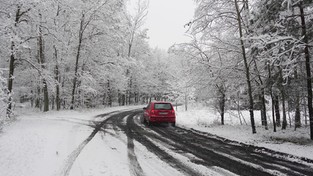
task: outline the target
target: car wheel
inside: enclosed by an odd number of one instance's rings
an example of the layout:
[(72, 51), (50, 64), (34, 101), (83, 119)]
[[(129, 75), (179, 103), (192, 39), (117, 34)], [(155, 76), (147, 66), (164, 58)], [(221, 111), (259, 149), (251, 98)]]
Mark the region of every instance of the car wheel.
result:
[(147, 120), (147, 125), (150, 126), (152, 125), (152, 122), (149, 120)]
[(175, 127), (176, 125), (175, 121), (174, 123), (173, 121), (172, 126)]

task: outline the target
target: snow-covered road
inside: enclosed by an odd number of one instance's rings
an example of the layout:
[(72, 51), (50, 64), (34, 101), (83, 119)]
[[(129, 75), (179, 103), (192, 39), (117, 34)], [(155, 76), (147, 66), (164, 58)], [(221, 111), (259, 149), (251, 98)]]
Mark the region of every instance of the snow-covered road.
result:
[(301, 160), (294, 161), (284, 154), (227, 140), (202, 132), (164, 125), (160, 125), (149, 127), (141, 123), (141, 110), (128, 109), (116, 111), (91, 113), (82, 114), (76, 113), (50, 115), (46, 117), (25, 117), (8, 127), (0, 136), (0, 175), (13, 176), (43, 176), (91, 176), (103, 175), (107, 176), (119, 175), (123, 176), (132, 175), (170, 176), (177, 175), (302, 175), (313, 175), (313, 169), (311, 164)]

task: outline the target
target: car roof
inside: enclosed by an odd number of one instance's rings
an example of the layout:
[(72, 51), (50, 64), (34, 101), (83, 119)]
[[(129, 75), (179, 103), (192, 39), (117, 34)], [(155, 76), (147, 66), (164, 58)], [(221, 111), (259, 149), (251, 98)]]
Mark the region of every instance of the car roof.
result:
[(154, 101), (150, 103), (155, 104), (172, 104), (170, 102), (166, 102), (158, 101)]

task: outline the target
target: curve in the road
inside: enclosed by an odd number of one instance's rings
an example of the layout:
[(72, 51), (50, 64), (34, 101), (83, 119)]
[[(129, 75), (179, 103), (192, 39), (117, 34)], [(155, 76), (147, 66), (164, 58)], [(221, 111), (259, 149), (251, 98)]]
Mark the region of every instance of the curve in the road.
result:
[[(116, 134), (111, 135), (122, 140), (121, 136), (121, 132), (127, 136), (127, 141), (128, 157), (130, 165), (130, 172), (132, 175), (141, 176), (145, 175), (137, 159), (135, 151), (134, 141), (137, 141), (147, 148), (147, 150), (156, 155), (158, 158), (185, 175), (205, 175), (189, 165), (188, 165), (172, 155), (173, 153), (177, 152), (182, 155), (189, 157), (191, 163), (195, 165), (201, 165), (216, 172), (221, 175), (231, 175), (231, 173), (242, 175), (313, 175), (313, 169), (311, 165), (312, 160), (301, 160), (302, 162), (293, 161), (287, 158), (285, 154), (280, 153), (258, 147), (251, 146), (220, 138), (209, 134), (177, 127), (157, 126), (147, 126), (140, 123), (139, 116), (141, 116), (142, 110), (120, 112), (115, 114), (111, 113), (99, 115), (100, 116), (110, 116), (95, 126), (95, 128), (88, 138), (81, 143), (69, 156), (63, 171), (63, 176), (68, 176), (72, 166), (79, 154), (92, 138), (100, 131), (106, 132), (108, 125), (112, 126)], [(215, 169), (216, 167), (222, 169)]]

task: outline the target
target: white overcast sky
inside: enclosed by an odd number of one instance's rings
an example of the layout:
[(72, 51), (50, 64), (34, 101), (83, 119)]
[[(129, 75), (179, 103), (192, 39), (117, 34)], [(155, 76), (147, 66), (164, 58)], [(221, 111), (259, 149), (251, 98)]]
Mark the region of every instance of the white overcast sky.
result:
[[(148, 28), (149, 43), (153, 48), (156, 47), (167, 50), (169, 47), (175, 43), (179, 43), (189, 40), (184, 34), (188, 28), (184, 28), (184, 25), (189, 22), (192, 18), (194, 13), (195, 5), (193, 0), (149, 0), (149, 6), (148, 13), (144, 27), (144, 28)], [(135, 0), (131, 0), (132, 3), (137, 1)]]

